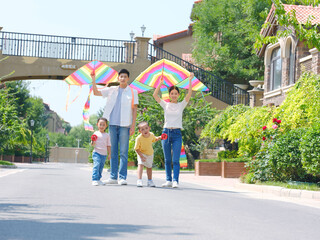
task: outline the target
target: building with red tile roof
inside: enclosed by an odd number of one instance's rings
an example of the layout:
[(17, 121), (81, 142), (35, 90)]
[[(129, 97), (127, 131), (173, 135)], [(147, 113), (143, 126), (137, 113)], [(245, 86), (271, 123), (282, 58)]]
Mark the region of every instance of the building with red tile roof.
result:
[[(284, 100), (287, 92), (295, 83), (299, 78), (303, 72), (308, 71), (320, 74), (320, 53), (316, 48), (310, 49), (306, 46), (305, 42), (298, 39), (293, 31), (291, 35), (279, 39), (279, 41), (273, 44), (264, 44), (262, 48), (257, 51), (257, 53), (260, 57), (264, 57), (265, 71), (264, 76), (263, 105), (280, 105)], [(310, 16), (312, 16), (312, 24), (320, 24), (320, 7), (316, 7), (299, 5), (288, 5), (284, 4), (284, 9), (288, 15), (294, 10), (299, 23), (305, 24)], [(275, 12), (275, 7), (273, 4), (265, 22), (269, 22), (268, 27), (262, 29), (260, 33), (263, 37), (272, 36), (276, 36), (278, 31), (284, 30), (284, 27), (279, 26)]]

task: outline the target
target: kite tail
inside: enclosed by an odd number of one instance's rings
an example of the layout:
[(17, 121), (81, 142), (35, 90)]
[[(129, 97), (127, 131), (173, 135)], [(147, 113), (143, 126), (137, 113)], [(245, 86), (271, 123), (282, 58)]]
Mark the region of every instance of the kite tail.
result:
[(93, 127), (89, 122), (89, 117), (90, 119), (89, 115), (90, 103), (90, 98), (93, 88), (92, 90), (92, 85), (90, 85), (90, 88), (88, 97), (83, 109), (83, 118), (84, 126), (85, 130), (92, 131), (93, 131)]
[(162, 98), (165, 102), (170, 102), (169, 94), (168, 89), (165, 85), (162, 85), (160, 89), (161, 90)]
[(188, 166), (187, 158), (186, 156), (184, 144), (182, 143), (181, 151), (180, 156), (180, 161), (179, 159), (180, 164), (180, 168), (187, 168)]
[(81, 84), (78, 92), (77, 95), (71, 103), (69, 104), (70, 91), (71, 89), (70, 84), (68, 84), (68, 90), (66, 104), (66, 111), (68, 110), (68, 106), (72, 104), (80, 95), (82, 89), (82, 85)]

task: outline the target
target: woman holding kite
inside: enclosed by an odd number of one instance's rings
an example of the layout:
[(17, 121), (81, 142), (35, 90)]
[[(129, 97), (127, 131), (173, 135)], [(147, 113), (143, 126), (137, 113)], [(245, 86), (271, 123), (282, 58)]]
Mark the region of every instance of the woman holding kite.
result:
[[(192, 93), (192, 81), (194, 74), (190, 72), (189, 81), (189, 89), (187, 94), (184, 100), (178, 103), (179, 94), (180, 96), (179, 89), (175, 86), (169, 87), (169, 94), (170, 102), (166, 102), (158, 96), (159, 91), (161, 87), (164, 83), (164, 79), (161, 78), (160, 82), (153, 94), (154, 99), (159, 103), (164, 110), (164, 119), (165, 119), (163, 131), (163, 135), (166, 134), (167, 138), (162, 140), (162, 144), (165, 160), (166, 177), (166, 181), (161, 187), (171, 187), (176, 188), (178, 187), (179, 179), (180, 166), (179, 162), (182, 144), (182, 136), (181, 132), (182, 126), (182, 117), (184, 108), (186, 107), (191, 97)], [(172, 176), (172, 170), (171, 163), (173, 166), (173, 179)]]

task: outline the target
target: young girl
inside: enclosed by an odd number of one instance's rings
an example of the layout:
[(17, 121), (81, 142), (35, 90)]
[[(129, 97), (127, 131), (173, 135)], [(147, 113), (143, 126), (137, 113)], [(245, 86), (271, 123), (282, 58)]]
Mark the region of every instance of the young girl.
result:
[(109, 134), (105, 132), (106, 129), (108, 125), (107, 124), (107, 119), (103, 118), (99, 118), (97, 122), (98, 130), (99, 131), (94, 132), (94, 133), (91, 138), (92, 139), (91, 144), (94, 148), (92, 155), (93, 159), (93, 163), (92, 184), (93, 186), (104, 185), (104, 183), (100, 180), (102, 176), (102, 173), (105, 163), (107, 155), (110, 162), (111, 154), (111, 145), (110, 138)]
[[(169, 90), (170, 102), (166, 102), (161, 99), (158, 95), (160, 88), (164, 81), (162, 78), (160, 81), (160, 83), (155, 90), (153, 96), (157, 102), (161, 105), (164, 110), (164, 120), (165, 118), (163, 133), (167, 134), (167, 139), (162, 140), (162, 144), (165, 160), (166, 177), (166, 181), (161, 187), (170, 187), (177, 188), (179, 181), (180, 164), (179, 162), (182, 143), (182, 137), (181, 133), (182, 125), (182, 116), (184, 108), (186, 107), (191, 97), (192, 93), (192, 83), (191, 81), (195, 74), (191, 73), (189, 77), (189, 88), (188, 93), (185, 98), (182, 102), (178, 102), (179, 93), (179, 89), (173, 85)], [(172, 177), (172, 169), (171, 164), (173, 164), (173, 180)]]

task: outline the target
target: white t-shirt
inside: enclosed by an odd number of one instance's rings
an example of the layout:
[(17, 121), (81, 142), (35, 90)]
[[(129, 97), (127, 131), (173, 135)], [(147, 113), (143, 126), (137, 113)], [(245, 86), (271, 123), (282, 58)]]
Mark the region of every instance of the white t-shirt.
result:
[(111, 143), (109, 133), (102, 133), (99, 131), (94, 132), (94, 134), (98, 137), (95, 144), (94, 151), (102, 155), (107, 155), (107, 146), (111, 146)]
[(182, 129), (182, 117), (184, 108), (186, 107), (188, 103), (184, 100), (181, 102), (176, 103), (166, 102), (162, 99), (161, 98), (160, 103), (161, 106), (164, 110), (164, 116), (165, 120), (164, 124), (164, 128), (178, 128)]

